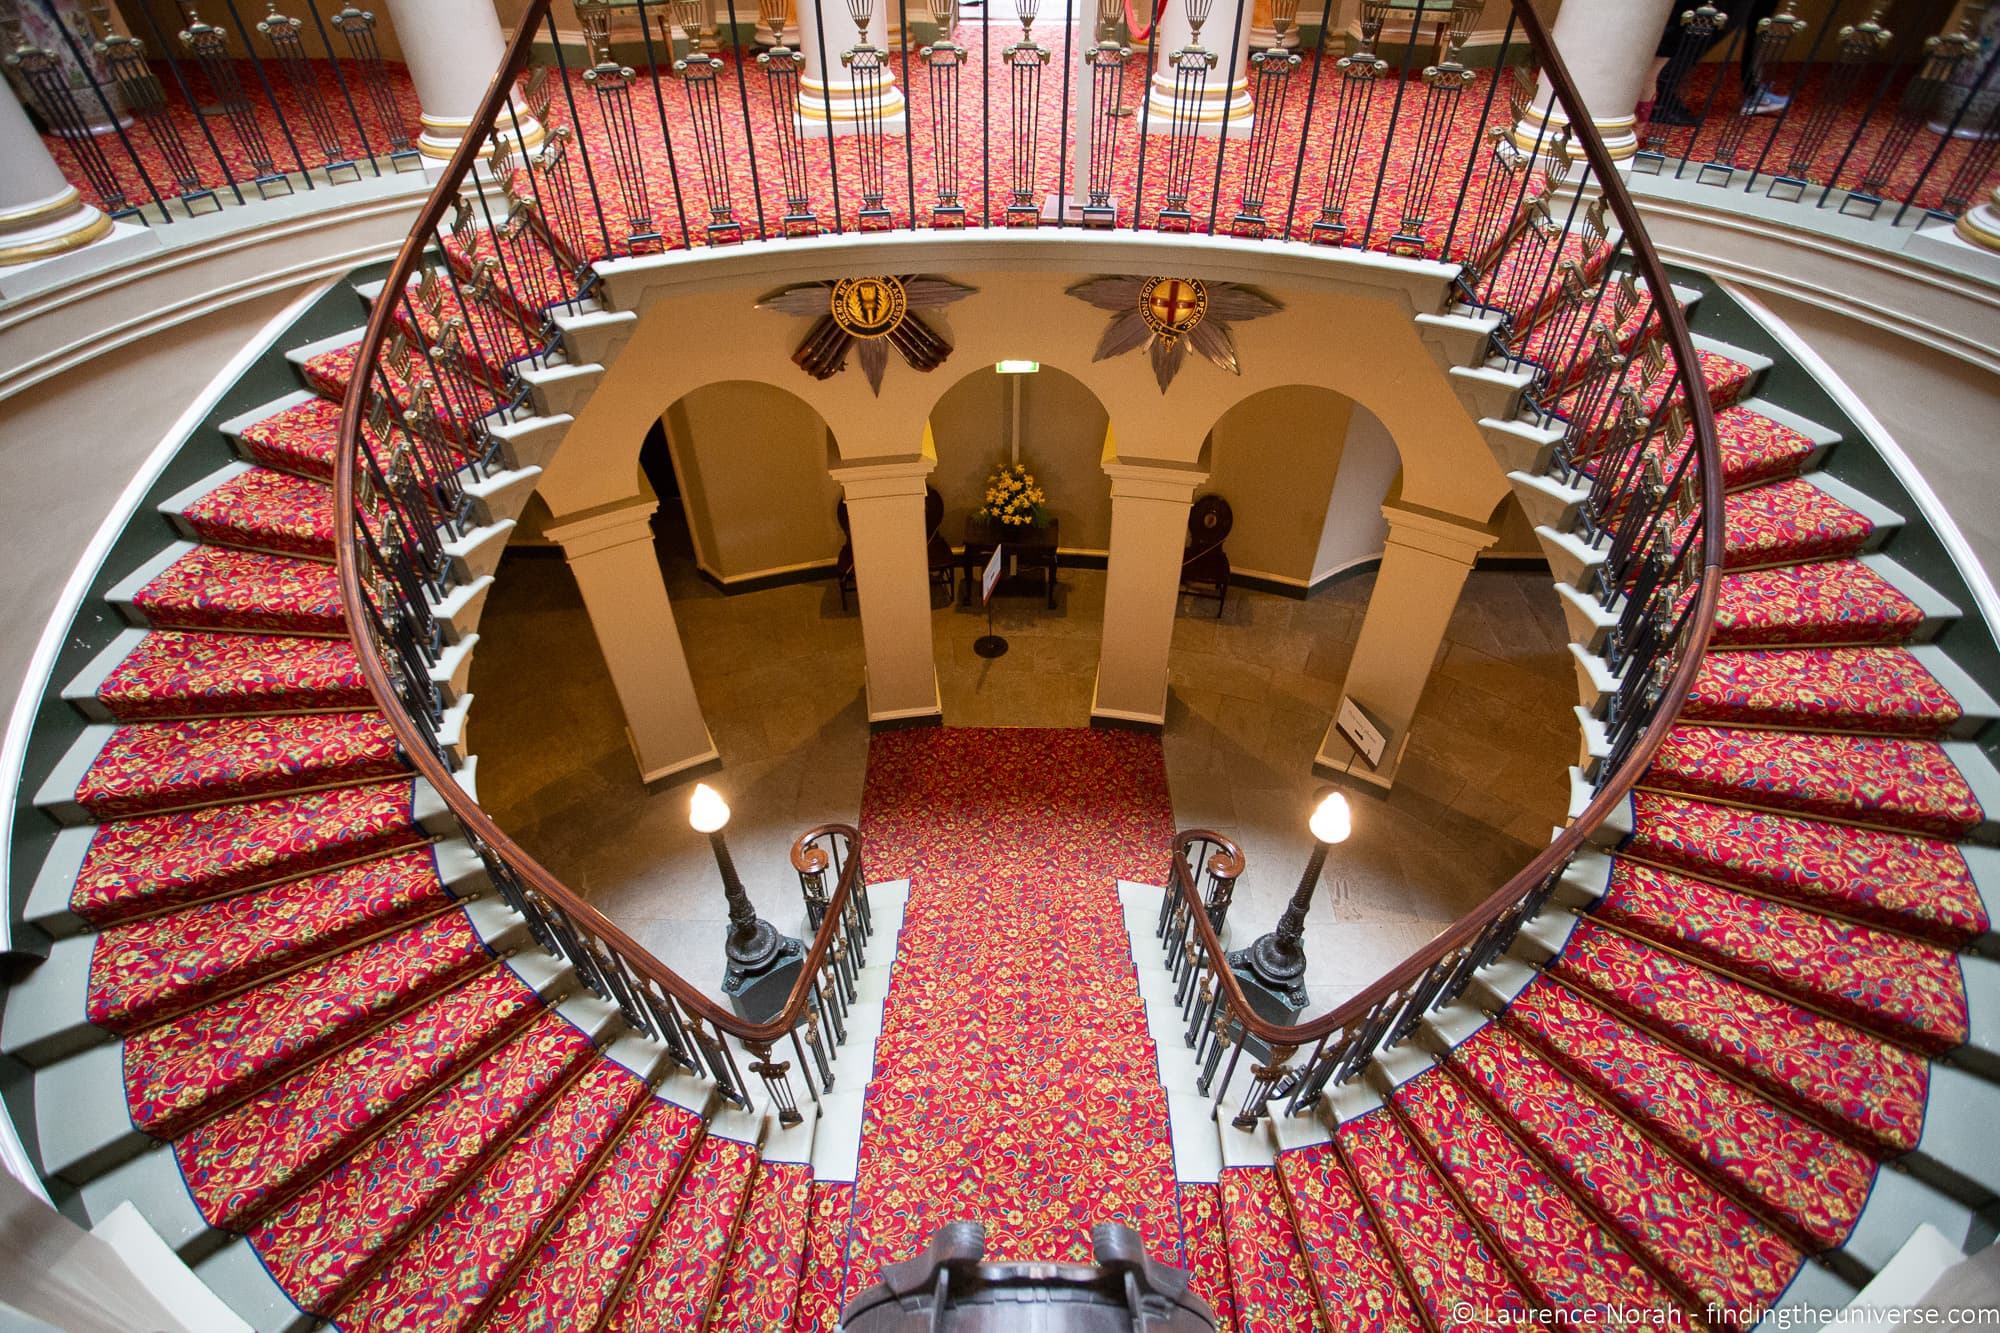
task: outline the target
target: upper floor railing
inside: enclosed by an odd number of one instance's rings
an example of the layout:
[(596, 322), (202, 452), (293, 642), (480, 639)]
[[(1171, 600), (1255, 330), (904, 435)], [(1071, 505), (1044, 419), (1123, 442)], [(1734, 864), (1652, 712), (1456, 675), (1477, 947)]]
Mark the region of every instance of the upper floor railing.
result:
[[(370, 687), (420, 773), (440, 791), (503, 892), (593, 987), (740, 1095), (735, 1048), (787, 1099), (774, 1047), (806, 1023), (810, 1042), (829, 1024), (844, 940), (856, 948), (868, 925), (854, 856), (816, 922), (805, 974), (780, 1019), (754, 1026), (724, 1011), (639, 947), (507, 837), (454, 779), (444, 685), (451, 546), (473, 523), (468, 486), (505, 465), (510, 425), (532, 416), (531, 370), (560, 355), (559, 316), (589, 307), (599, 260), (669, 248), (782, 239), (799, 231), (993, 226), (1173, 230), (1395, 251), (1457, 263), (1450, 305), (1490, 320), (1492, 363), (1522, 385), (1522, 421), (1503, 426), (1516, 466), (1571, 500), (1590, 569), (1577, 588), (1601, 610), (1603, 694), (1590, 801), (1570, 829), (1474, 912), (1346, 1006), (1299, 1026), (1259, 1018), (1228, 971), (1218, 936), (1232, 872), (1199, 887), (1223, 863), (1179, 844), (1163, 920), (1211, 1071), (1227, 1047), (1224, 1092), (1244, 1051), (1261, 1052), (1243, 1115), (1260, 1116), (1277, 1088), (1299, 1109), (1458, 987), (1541, 901), (1588, 834), (1633, 786), (1687, 692), (1713, 616), (1721, 554), (1721, 483), (1710, 407), (1687, 324), (1617, 172), (1529, 0), (1513, 0), (1498, 70), (1525, 53), (1543, 80), (1472, 70), (1458, 59), (1477, 4), (1417, 9), (1397, 63), (1373, 52), (1393, 8), (1369, 0), (1360, 51), (1302, 72), (1291, 53), (1270, 45), (1249, 60), (1253, 129), (1241, 138), (1205, 139), (1198, 116), (1209, 71), (1222, 66), (1205, 0), (1183, 0), (1194, 39), (1173, 52), (1166, 107), (1140, 107), (1123, 82), (1127, 48), (1106, 37), (1076, 70), (1090, 96), (1045, 105), (1040, 74), (1075, 32), (1038, 29), (1032, 9), (1006, 52), (1006, 96), (953, 97), (990, 28), (949, 27), (923, 48), (931, 100), (908, 99), (906, 134), (892, 134), (879, 50), (864, 40), (842, 52), (842, 68), (866, 72), (854, 134), (802, 129), (800, 59), (781, 45), (749, 61), (703, 50), (702, 9), (651, 4), (577, 4), (591, 56), (579, 70), (545, 0), (532, 0), (473, 127), (421, 211), (374, 305), (344, 408), (336, 467), (337, 550), (343, 605)], [(620, 62), (613, 10), (634, 19), (648, 75)], [(872, 0), (843, 0), (855, 31), (870, 32)], [(664, 78), (658, 52), (682, 39), (692, 46)], [(799, 852), (801, 874), (823, 874), (825, 848)], [(1085, 136), (1073, 114), (1085, 99), (1103, 112)], [(956, 137), (964, 123), (999, 147), (991, 155)], [(1166, 55), (1156, 51), (1138, 66), (1155, 82)]]
[(1661, 53), (1668, 58), (1642, 132), (1638, 169), (1805, 203), (1865, 219), (1888, 215), (1897, 225), (1958, 216), (1992, 189), (2000, 162), (2000, 6), (1965, 3), (1944, 32), (1911, 30), (1924, 19), (1923, 7), (1905, 0), (1835, 0), (1816, 27), (1800, 14), (1798, 0), (1784, 0), (1761, 15), (1740, 5), (1741, 21), (1713, 3), (1678, 4)]
[(53, 0), (0, 0), (0, 57), (66, 176), (96, 205), (115, 218), (160, 224), (213, 212), (252, 198), (272, 198), (420, 166), (417, 102), (402, 64), (383, 58), (380, 18), (372, 10), (348, 3), (327, 15), (310, 0), (185, 0), (176, 6), (184, 21), (161, 23), (155, 3), (127, 7), (139, 18), (129, 29), (109, 0), (60, 5)]

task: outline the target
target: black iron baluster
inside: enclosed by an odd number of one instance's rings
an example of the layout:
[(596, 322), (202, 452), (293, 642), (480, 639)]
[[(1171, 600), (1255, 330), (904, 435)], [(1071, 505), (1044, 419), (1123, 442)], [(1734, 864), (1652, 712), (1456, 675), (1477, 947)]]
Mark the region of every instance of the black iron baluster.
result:
[(1272, 19), (1275, 38), (1271, 46), (1250, 56), (1254, 126), (1246, 163), (1244, 188), (1230, 228), (1235, 235), (1262, 238), (1269, 234), (1270, 224), (1265, 215), (1265, 205), (1278, 142), (1285, 117), (1290, 80), (1303, 58), (1283, 45), (1296, 14), (1297, 0), (1273, 0)]
[(811, 202), (808, 166), (799, 127), (800, 74), (805, 60), (803, 53), (784, 45), (784, 27), (787, 7), (783, 0), (763, 0), (762, 17), (772, 34), (773, 46), (756, 57), (763, 72), (772, 113), (787, 206), (779, 224), (785, 235), (811, 235), (819, 229)]
[[(1788, 46), (1806, 29), (1807, 22), (1795, 12), (1796, 0), (1786, 0), (1777, 13), (1758, 21), (1745, 75), (1747, 83), (1740, 102), (1733, 103), (1736, 109), (1725, 121), (1708, 160), (1698, 171), (1696, 179), (1705, 184), (1728, 185), (1737, 169), (1736, 161), (1750, 128), (1773, 97), (1772, 84), (1773, 73)], [(1773, 138), (1780, 122), (1772, 123)], [(1765, 148), (1767, 152), (1772, 138), (1767, 138)]]
[(1081, 220), (1086, 227), (1116, 227), (1117, 211), (1112, 197), (1126, 64), (1133, 50), (1115, 39), (1122, 7), (1117, 0), (1099, 0), (1097, 38), (1082, 56), (1089, 72), (1090, 92), (1091, 156), (1087, 171), (1087, 196), (1080, 208)]
[(1460, 102), (1474, 75), (1460, 58), (1480, 9), (1479, 0), (1454, 0), (1442, 59), (1426, 67), (1420, 76), (1426, 87), (1416, 145), (1402, 205), (1400, 226), (1388, 241), (1390, 252), (1412, 257), (1425, 257), (1428, 247), (1421, 230), (1426, 225), (1452, 131), (1456, 124)]
[(178, 36), (185, 50), (192, 56), (207, 82), (242, 151), (246, 154), (253, 174), (251, 182), (262, 198), (269, 198), (272, 190), (281, 187), (285, 195), (294, 192), (289, 177), (277, 170), (272, 151), (261, 124), (235, 70), (225, 30), (203, 20), (196, 4), (186, 3), (187, 25)]
[(1838, 31), (1835, 63), (1822, 86), (1799, 139), (1788, 154), (1785, 174), (1773, 178), (1766, 195), (1779, 198), (1780, 189), (1791, 192), (1785, 197), (1792, 201), (1800, 200), (1809, 187), (1811, 170), (1862, 74), (1867, 61), (1889, 44), (1893, 34), (1880, 23), (1890, 0), (1875, 0), (1864, 22), (1843, 27)]
[[(610, 14), (605, 0), (587, 0), (577, 5), (591, 64), (582, 73), (586, 85), (594, 92), (625, 214), (625, 243), (633, 253), (645, 253), (663, 245), (664, 237), (654, 223), (644, 161), (632, 104), (632, 85), (636, 72), (616, 59), (610, 38)], [(584, 158), (588, 170), (591, 155), (585, 151)]]
[(1005, 214), (1006, 225), (1033, 227), (1040, 219), (1040, 202), (1035, 198), (1036, 152), (1039, 134), (1040, 84), (1043, 69), (1049, 63), (1051, 52), (1032, 40), (1032, 28), (1038, 12), (1038, 0), (1015, 0), (1016, 15), (1023, 31), (1020, 40), (1003, 48), (1002, 55), (1009, 72), (1012, 120), (1010, 126), (1010, 192)]
[[(245, 56), (263, 92), (265, 104), (270, 110), (301, 179), (309, 191), (316, 188), (288, 118), (253, 41), (234, 0), (225, 0), (225, 7), (245, 50)], [(254, 104), (250, 104), (251, 114), (258, 114)]]
[(1929, 37), (1924, 44), (1925, 60), (1914, 81), (1899, 101), (1890, 129), (1861, 175), (1860, 183), (1840, 206), (1841, 213), (1857, 212), (1871, 219), (1879, 210), (1897, 169), (1921, 130), (1926, 126), (1944, 89), (1950, 85), (1959, 67), (1979, 50), (1974, 30), (1976, 14), (1968, 9), (1957, 32)]
[[(873, 44), (869, 31), (873, 18), (875, 0), (844, 0), (859, 37), (856, 44), (840, 54), (841, 65), (847, 70), (855, 109), (855, 135), (862, 200), (856, 223), (861, 230), (885, 229), (894, 222), (886, 203), (886, 180), (884, 115), (888, 82), (885, 50)], [(834, 119), (829, 80), (828, 93), (829, 127)]]
[[(1729, 15), (1717, 6), (1704, 0), (1700, 5), (1680, 12), (1678, 18), (1678, 38), (1673, 53), (1657, 75), (1656, 86), (1660, 90), (1639, 148), (1633, 158), (1633, 170), (1655, 174), (1662, 170), (1668, 153), (1666, 149), (1669, 133), (1674, 127), (1661, 117), (1662, 103), (1672, 98), (1671, 111), (1685, 110), (1685, 103), (1679, 92), (1686, 78), (1712, 45), (1715, 37), (1729, 21)], [(1689, 152), (1699, 132), (1699, 117), (1691, 130)], [(1723, 67), (1717, 67), (1717, 79), (1723, 77)], [(1684, 164), (1689, 154), (1684, 151), (1682, 158)]]
[(322, 159), (319, 165), (331, 182), (337, 172), (351, 171), (355, 180), (362, 176), (355, 156), (347, 152), (341, 137), (339, 126), (326, 102), (321, 98), (316, 75), (304, 49), (302, 38), (303, 23), (300, 19), (279, 13), (277, 0), (268, 0), (267, 15), (257, 23), (256, 29), (272, 46), (288, 85), (303, 108), (308, 127), (314, 136)]
[[(735, 217), (732, 186), (719, 87), (722, 62), (702, 49), (704, 0), (669, 0), (672, 19), (687, 36), (691, 53), (675, 62), (672, 69), (681, 79), (694, 129), (709, 201), (710, 219), (705, 233), (711, 243), (741, 240), (743, 229)], [(667, 32), (668, 16), (660, 16), (663, 40), (671, 41)]]
[[(1219, 56), (1202, 45), (1202, 30), (1210, 15), (1212, 0), (1184, 0), (1191, 33), (1189, 44), (1167, 55), (1173, 72), (1173, 88), (1169, 126), (1168, 162), (1164, 204), (1155, 221), (1164, 230), (1190, 231), (1193, 221), (1189, 204), (1202, 109), (1209, 72), (1218, 66)], [(1226, 135), (1226, 102), (1221, 132)]]
[[(0, 61), (19, 75), (33, 102), (52, 131), (70, 146), (86, 179), (108, 213), (117, 216), (137, 211), (91, 128), (88, 118), (71, 85), (68, 68), (55, 51), (30, 43), (20, 18), (10, 13), (0, 16), (0, 43), (6, 47)], [(47, 10), (51, 22), (62, 25), (53, 10)]]
[(958, 12), (957, 0), (937, 0), (932, 9), (941, 30), (936, 40), (919, 49), (919, 57), (926, 70), (930, 92), (931, 134), (936, 199), (931, 208), (933, 227), (964, 227), (966, 212), (961, 196), (959, 136), (960, 128), (960, 82), (969, 52), (955, 40)]
[(1358, 48), (1335, 64), (1339, 79), (1331, 130), (1327, 137), (1327, 162), (1319, 216), (1311, 226), (1310, 239), (1318, 243), (1339, 245), (1346, 241), (1348, 230), (1346, 216), (1353, 179), (1376, 90), (1389, 67), (1375, 50), (1386, 12), (1387, 4), (1377, 0), (1364, 6)]
[(392, 166), (399, 171), (421, 167), (422, 158), (411, 137), (400, 102), (396, 96), (375, 33), (374, 13), (348, 4), (327, 19), (342, 36), (359, 70), (361, 84), (385, 135)]

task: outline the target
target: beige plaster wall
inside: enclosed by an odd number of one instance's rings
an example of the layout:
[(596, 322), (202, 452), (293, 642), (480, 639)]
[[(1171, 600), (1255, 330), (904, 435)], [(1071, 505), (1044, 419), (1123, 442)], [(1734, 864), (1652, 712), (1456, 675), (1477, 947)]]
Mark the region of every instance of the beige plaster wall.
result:
[(1353, 409), (1352, 400), (1324, 389), (1284, 386), (1262, 392), (1237, 404), (1216, 425), (1210, 439), (1210, 475), (1201, 492), (1222, 495), (1230, 504), (1235, 522), (1226, 545), (1233, 569), (1304, 585), (1313, 574)]
[(1311, 579), (1317, 581), (1382, 553), (1387, 530), (1381, 507), (1393, 486), (1402, 461), (1395, 442), (1379, 419), (1363, 407), (1350, 410), (1337, 473), (1326, 508), (1313, 561)]
[[(557, 517), (625, 499), (634, 489), (636, 447), (647, 425), (687, 392), (716, 381), (749, 379), (787, 387), (814, 408), (832, 429), (842, 463), (918, 457), (930, 417), (967, 368), (983, 369), (1004, 358), (1030, 358), (1065, 370), (1102, 405), (1120, 458), (1198, 465), (1209, 432), (1235, 404), (1269, 388), (1297, 384), (1329, 390), (1369, 407), (1395, 440), (1423, 442), (1407, 461), (1401, 491), (1407, 503), (1484, 520), (1505, 492), (1505, 480), (1413, 320), (1423, 282), (1369, 258), (1328, 255), (1299, 265), (1300, 279), (1278, 286), (1288, 273), (1267, 260), (1254, 266), (1287, 310), (1236, 327), (1240, 377), (1192, 357), (1164, 399), (1143, 356), (1090, 360), (1108, 316), (1063, 291), (1110, 256), (1086, 240), (1030, 237), (993, 244), (1007, 262), (954, 268), (935, 263), (942, 254), (979, 254), (979, 250), (937, 239), (854, 243), (867, 259), (840, 264), (799, 251), (784, 277), (730, 255), (696, 264), (633, 265), (616, 274), (606, 290), (614, 301), (642, 313), (630, 340), (593, 393), (545, 474), (541, 491)], [(956, 345), (951, 360), (937, 374), (917, 375), (893, 356), (878, 398), (857, 367), (816, 382), (793, 365), (789, 356), (811, 321), (754, 309), (757, 298), (807, 275), (843, 272), (938, 272), (977, 290), (946, 310), (924, 316)], [(1123, 242), (1115, 252), (1155, 272), (1193, 265), (1169, 241), (1139, 249)], [(1208, 242), (1198, 271), (1232, 277), (1252, 267)]]
[[(831, 447), (826, 425), (808, 403), (772, 386), (744, 381), (731, 381), (699, 387), (667, 409), (664, 422), (700, 566), (724, 582), (833, 560), (843, 541), (834, 514), (840, 491), (826, 470)], [(636, 460), (638, 441), (631, 445)]]
[(1014, 423), (1015, 386), (1019, 384), (1021, 458), (1042, 485), (1060, 525), (1060, 541), (1066, 549), (1102, 552), (1109, 546), (1111, 510), (1109, 485), (1101, 466), (1109, 417), (1093, 393), (1073, 375), (1046, 364), (1037, 374), (1001, 376), (989, 365), (966, 374), (939, 399), (930, 417), (937, 464), (930, 481), (945, 501), (944, 535), (955, 543), (962, 538), (966, 517), (981, 503), (984, 481), (993, 466), (1008, 459)]

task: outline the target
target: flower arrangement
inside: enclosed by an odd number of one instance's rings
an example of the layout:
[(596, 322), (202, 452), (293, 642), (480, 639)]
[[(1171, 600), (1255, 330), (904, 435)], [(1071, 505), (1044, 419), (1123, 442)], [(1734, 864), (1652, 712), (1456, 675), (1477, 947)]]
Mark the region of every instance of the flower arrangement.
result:
[(995, 467), (987, 479), (984, 490), (984, 504), (976, 511), (978, 516), (1006, 526), (1046, 526), (1050, 520), (1045, 494), (1024, 464), (1003, 464)]

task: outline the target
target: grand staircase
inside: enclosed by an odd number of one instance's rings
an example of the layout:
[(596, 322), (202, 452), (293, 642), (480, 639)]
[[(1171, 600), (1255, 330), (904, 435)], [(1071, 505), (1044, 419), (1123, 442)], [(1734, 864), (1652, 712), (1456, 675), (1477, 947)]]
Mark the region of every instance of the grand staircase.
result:
[[(1910, 566), (1937, 567), (1936, 543), (1918, 519), (1864, 489), (1895, 487), (1872, 450), (1759, 394), (1815, 395), (1799, 367), (1700, 334), (1704, 312), (1748, 334), (1760, 331), (1720, 296), (1691, 309), (1726, 466), (1725, 569), (1714, 635), (1688, 702), (1639, 785), (1570, 866), (1552, 900), (1461, 995), (1304, 1116), (1275, 1115), (1247, 1131), (1213, 1115), (1214, 1088), (1189, 1048), (1181, 982), (1161, 953), (1139, 952), (1175, 1116), (1189, 1257), (1201, 1292), (1242, 1330), (1439, 1329), (1518, 1322), (1566, 1309), (1679, 1309), (1695, 1324), (1788, 1305), (1796, 1314), (1845, 1307), (1926, 1221), (1968, 1247), (1990, 1239), (2000, 1163), (1981, 1133), (2000, 1108), (2000, 975), (1992, 912), (2000, 886), (2000, 778), (1980, 738), (1999, 707), (1966, 667), (1991, 671), (1991, 640)], [(1571, 493), (1552, 506), (1547, 473), (1520, 470), (1514, 480), (1540, 527), (1574, 632), (1587, 765), (1605, 736), (1602, 606), (1581, 590), (1588, 564)], [(1159, 897), (1127, 890), (1126, 913), (1136, 941), (1156, 933)]]
[[(415, 301), (374, 283), (334, 294), (254, 372), (263, 400), (184, 449), (173, 488), (130, 522), (78, 641), (92, 646), (39, 715), (31, 885), (19, 917), (50, 944), (5, 1002), (0, 1048), (22, 1068), (7, 1105), (60, 1207), (91, 1221), (127, 1202), (258, 1330), (828, 1330), (880, 1254), (857, 1259), (866, 1207), (852, 1174), (826, 1173), (833, 1118), (754, 1094), (701, 1023), (678, 1047), (645, 1034), (643, 1006), (534, 904), (469, 827), (465, 801), (416, 775), (435, 756), (476, 796), (466, 685), (481, 603), (539, 466), (535, 428), (501, 420), (498, 458), (462, 456), (423, 611), (441, 632), (418, 696), (438, 702), (422, 764), (380, 706), (350, 632), (384, 653), (385, 627), (348, 625), (333, 549), (424, 510), (394, 475), (335, 514), (340, 402), (367, 356), (351, 303), (389, 300), (418, 344), (460, 329), (448, 375), (393, 357), (374, 367), (413, 420), (485, 421), (488, 408), (587, 395), (594, 368), (568, 358), (589, 324), (637, 317), (545, 295), (589, 266), (537, 268), (526, 198), (510, 193), (507, 217), (429, 237), (448, 272)], [(1987, 1139), (2000, 1107), (2000, 980), (1991, 907), (2000, 884), (2000, 777), (1987, 753), (2000, 655), (1935, 533), (1870, 444), (1822, 422), (1833, 402), (1743, 311), (1686, 274), (1701, 376), (1715, 404), (1727, 496), (1716, 628), (1690, 694), (1642, 779), (1495, 960), (1318, 1099), (1272, 1098), (1240, 1129), (1188, 1041), (1179, 959), (1147, 952), (1161, 891), (1129, 887), (1125, 901), (1173, 1124), (1175, 1230), (1160, 1243), (1232, 1330), (1484, 1328), (1566, 1307), (1668, 1310), (1731, 1327), (1763, 1307), (1844, 1305), (1927, 1223), (1966, 1248), (1991, 1240), (2000, 1161)], [(1567, 363), (1580, 332), (1544, 279), (1566, 255), (1583, 291), (1619, 251), (1574, 229), (1549, 252), (1502, 257), (1494, 302), (1419, 319), (1468, 354), (1451, 372), (1539, 529), (1574, 640), (1582, 731), (1575, 817), (1621, 753), (1618, 587), (1596, 578), (1628, 510), (1586, 533), (1599, 454), (1557, 447), (1589, 388), (1523, 372)], [(842, 1004), (852, 1006), (836, 1087), (866, 1086), (900, 912), (885, 905)], [(1643, 303), (1611, 330), (1647, 415), (1679, 392)], [(1673, 476), (1692, 441), (1657, 437), (1657, 470)], [(358, 427), (393, 458), (387, 416)], [(1487, 363), (1503, 315), (1516, 355)]]

